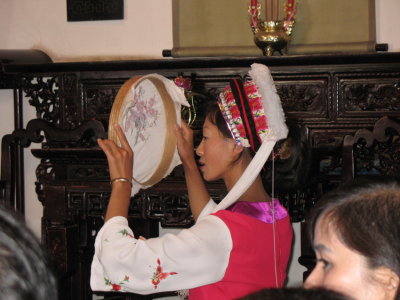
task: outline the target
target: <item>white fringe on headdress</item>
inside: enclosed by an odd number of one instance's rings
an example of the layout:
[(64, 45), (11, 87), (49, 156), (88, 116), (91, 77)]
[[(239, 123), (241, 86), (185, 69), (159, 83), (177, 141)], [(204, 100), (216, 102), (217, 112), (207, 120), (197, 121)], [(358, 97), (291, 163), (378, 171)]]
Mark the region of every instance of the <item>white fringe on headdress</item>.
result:
[(258, 90), (262, 97), (262, 101), (268, 124), (271, 132), (266, 136), (265, 136), (261, 145), (256, 154), (242, 175), (233, 187), (221, 202), (215, 207), (214, 212), (225, 209), (237, 201), (250, 186), (259, 174), (271, 153), (277, 141), (287, 137), (288, 129), (285, 123), (285, 117), (278, 94), (269, 70), (265, 65), (255, 63), (251, 65), (250, 75), (257, 86)]
[(272, 77), (269, 69), (264, 65), (255, 63), (251, 65), (251, 70), (248, 72), (252, 79), (255, 83), (258, 90), (262, 97), (262, 101), (264, 109), (267, 119), (268, 125), (271, 131), (269, 135), (267, 136), (267, 140), (273, 140), (278, 141), (278, 140), (286, 138), (288, 133), (288, 129), (285, 122), (285, 117), (284, 112), (282, 108), (280, 98), (278, 94)]

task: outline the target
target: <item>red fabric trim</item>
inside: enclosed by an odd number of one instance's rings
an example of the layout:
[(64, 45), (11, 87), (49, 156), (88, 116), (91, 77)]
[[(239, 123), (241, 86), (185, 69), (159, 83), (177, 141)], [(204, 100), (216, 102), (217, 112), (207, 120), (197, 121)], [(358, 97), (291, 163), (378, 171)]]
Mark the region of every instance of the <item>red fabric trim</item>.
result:
[(255, 149), (253, 137), (251, 133), (251, 130), (250, 125), (248, 120), (248, 116), (246, 112), (244, 100), (240, 91), (240, 88), (238, 83), (236, 79), (233, 80), (238, 91), (238, 93), (242, 107), (243, 108), (242, 111), (244, 118), (245, 124), (247, 128), (247, 132), (249, 132), (249, 140), (251, 147), (254, 150)]

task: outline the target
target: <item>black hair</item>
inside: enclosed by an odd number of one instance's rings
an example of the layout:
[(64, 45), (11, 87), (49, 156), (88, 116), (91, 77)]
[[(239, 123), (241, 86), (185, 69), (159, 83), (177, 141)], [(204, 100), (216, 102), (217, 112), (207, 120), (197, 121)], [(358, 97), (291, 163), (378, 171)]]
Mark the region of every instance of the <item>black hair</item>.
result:
[(21, 216), (0, 204), (0, 291), (1, 299), (24, 300), (30, 300), (57, 299), (57, 292), (56, 281), (50, 269), (46, 255), (35, 236), (26, 226), (24, 221)]
[(209, 118), (210, 122), (216, 126), (225, 138), (233, 138), (233, 137), (223, 116), (216, 101), (209, 101), (206, 107), (206, 118)]
[(246, 300), (307, 300), (351, 300), (351, 298), (342, 294), (338, 292), (322, 288), (305, 289), (301, 287), (293, 287), (291, 288), (278, 288), (264, 289), (247, 296), (241, 298), (239, 299)]
[(272, 160), (267, 161), (266, 166), (262, 175), (264, 184), (269, 193), (272, 185), (272, 179), (274, 176), (274, 187), (277, 192), (282, 192), (286, 193), (293, 192), (300, 189), (306, 185), (309, 178), (308, 175), (310, 170), (311, 160), (311, 148), (308, 142), (307, 133), (306, 129), (298, 124), (293, 120), (287, 118), (286, 123), (289, 130), (287, 138), (277, 142), (274, 148), (274, 153), (276, 153), (276, 157), (273, 162)]

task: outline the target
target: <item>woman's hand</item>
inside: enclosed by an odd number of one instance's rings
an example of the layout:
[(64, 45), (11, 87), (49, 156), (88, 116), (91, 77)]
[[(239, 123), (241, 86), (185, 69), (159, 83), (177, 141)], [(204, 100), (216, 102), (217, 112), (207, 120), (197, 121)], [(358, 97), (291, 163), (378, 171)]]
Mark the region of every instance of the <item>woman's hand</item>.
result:
[(98, 140), (99, 147), (103, 150), (106, 155), (108, 162), (110, 175), (110, 179), (122, 177), (128, 179), (130, 183), (132, 179), (133, 167), (133, 152), (121, 128), (117, 123), (114, 126), (119, 140), (121, 144), (120, 148), (113, 141), (109, 140)]
[(121, 144), (120, 148), (112, 140), (98, 140), (99, 145), (106, 155), (108, 162), (111, 181), (116, 178), (126, 178), (129, 182), (117, 181), (113, 183), (111, 195), (108, 204), (105, 220), (106, 221), (115, 216), (123, 216), (127, 219), (131, 193), (131, 183), (133, 171), (133, 152), (120, 126), (118, 125), (114, 125), (118, 138)]
[(178, 152), (183, 164), (188, 163), (194, 161), (194, 151), (193, 134), (193, 130), (189, 128), (185, 121), (182, 120), (181, 124), (182, 124), (180, 128), (178, 124), (174, 124), (174, 131), (177, 141), (177, 146)]
[(188, 190), (189, 202), (194, 219), (196, 220), (205, 206), (209, 202), (210, 197), (196, 163), (194, 153), (193, 132), (183, 120), (180, 128), (176, 123), (174, 129), (177, 141), (177, 147), (184, 169), (186, 183)]

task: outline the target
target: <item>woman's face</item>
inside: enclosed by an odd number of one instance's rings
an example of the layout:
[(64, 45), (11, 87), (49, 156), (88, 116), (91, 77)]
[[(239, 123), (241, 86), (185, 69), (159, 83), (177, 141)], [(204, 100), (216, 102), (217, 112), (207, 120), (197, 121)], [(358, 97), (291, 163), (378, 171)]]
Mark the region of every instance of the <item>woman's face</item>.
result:
[(394, 299), (396, 290), (387, 289), (385, 284), (378, 280), (377, 274), (378, 270), (373, 270), (368, 268), (366, 258), (362, 255), (349, 248), (341, 242), (329, 222), (323, 220), (317, 222), (314, 240), (314, 249), (316, 253), (317, 262), (315, 268), (306, 280), (304, 284), (304, 288), (323, 287), (337, 291), (349, 296), (356, 300), (387, 300)]
[(212, 181), (220, 179), (224, 179), (234, 159), (236, 143), (232, 139), (224, 137), (217, 127), (207, 118), (206, 119), (203, 126), (203, 137), (201, 142), (196, 151), (196, 153), (199, 157), (200, 169), (206, 181)]

